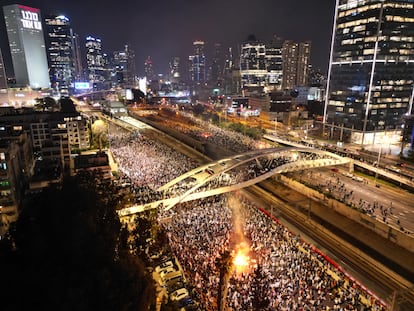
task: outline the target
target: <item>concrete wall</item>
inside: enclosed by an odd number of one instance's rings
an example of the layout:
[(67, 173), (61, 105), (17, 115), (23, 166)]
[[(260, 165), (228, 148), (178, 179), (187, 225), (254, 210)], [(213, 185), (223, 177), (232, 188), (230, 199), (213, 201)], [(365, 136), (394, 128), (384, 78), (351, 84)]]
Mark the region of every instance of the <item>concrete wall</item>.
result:
[(372, 230), (379, 235), (412, 252), (414, 252), (414, 236), (410, 236), (403, 232), (380, 221), (373, 217), (360, 212), (334, 199), (328, 198), (323, 194), (300, 183), (284, 176), (280, 175), (279, 177), (282, 182), (289, 187), (326, 206), (333, 209), (340, 214)]

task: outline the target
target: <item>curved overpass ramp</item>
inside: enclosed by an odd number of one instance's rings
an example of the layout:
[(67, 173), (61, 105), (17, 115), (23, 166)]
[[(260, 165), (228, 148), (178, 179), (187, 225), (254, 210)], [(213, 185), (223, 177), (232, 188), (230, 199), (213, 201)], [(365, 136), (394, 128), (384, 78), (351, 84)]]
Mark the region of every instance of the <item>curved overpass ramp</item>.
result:
[(188, 172), (178, 177), (159, 188), (157, 191), (162, 199), (144, 204), (131, 206), (117, 211), (120, 217), (127, 216), (150, 209), (157, 208), (161, 208), (167, 210), (179, 203), (242, 189), (260, 182), (276, 174), (303, 170), (312, 168), (341, 165), (350, 163), (351, 159), (347, 158), (322, 150), (307, 148), (290, 147), (286, 148), (275, 148), (261, 149), (252, 151), (216, 161), (199, 167)]

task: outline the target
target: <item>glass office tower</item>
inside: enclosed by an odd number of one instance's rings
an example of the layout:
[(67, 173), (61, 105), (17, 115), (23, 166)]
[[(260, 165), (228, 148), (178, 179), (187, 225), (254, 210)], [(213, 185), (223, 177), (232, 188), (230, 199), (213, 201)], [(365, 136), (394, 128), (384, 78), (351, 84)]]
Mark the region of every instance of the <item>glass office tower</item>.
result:
[(48, 66), (40, 10), (22, 5), (14, 4), (15, 5), (4, 6), (3, 8), (6, 26), (9, 42), (13, 66), (16, 82), (19, 86), (29, 86), (32, 88), (49, 88), (50, 84), (48, 72)]
[(363, 144), (375, 143), (382, 134), (392, 131), (400, 133), (404, 115), (412, 112), (410, 99), (413, 93), (414, 67), (414, 0), (337, 0), (328, 76), (327, 95), (324, 114), (324, 126), (330, 129), (330, 134), (348, 132), (351, 141)]

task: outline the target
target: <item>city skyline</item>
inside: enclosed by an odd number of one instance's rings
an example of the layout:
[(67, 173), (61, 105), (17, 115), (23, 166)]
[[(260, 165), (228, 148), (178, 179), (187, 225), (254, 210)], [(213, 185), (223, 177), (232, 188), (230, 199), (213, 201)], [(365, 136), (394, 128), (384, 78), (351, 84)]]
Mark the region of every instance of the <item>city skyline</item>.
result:
[[(166, 73), (171, 58), (177, 56), (185, 60), (192, 52), (192, 43), (196, 40), (203, 40), (210, 51), (216, 42), (221, 43), (223, 48), (232, 47), (238, 50), (241, 43), (251, 34), (265, 42), (270, 41), (275, 34), (285, 39), (300, 41), (308, 40), (312, 42), (311, 64), (325, 73), (328, 67), (330, 43), (334, 13), (334, 3), (319, 0), (309, 1), (273, 1), (265, 0), (252, 6), (250, 2), (229, 0), (224, 2), (213, 1), (203, 3), (184, 0), (177, 3), (171, 3), (164, 1), (137, 4), (127, 0), (115, 3), (108, 1), (100, 2), (100, 7), (96, 8), (94, 3), (75, 0), (69, 3), (55, 2), (51, 3), (44, 0), (19, 2), (6, 0), (4, 5), (16, 3), (39, 8), (44, 16), (51, 13), (66, 15), (70, 20), (74, 32), (79, 34), (82, 41), (89, 35), (101, 38), (104, 52), (109, 53), (119, 50), (128, 42), (136, 53), (137, 74), (141, 76), (144, 72), (144, 63), (149, 55), (152, 59), (156, 73)], [(12, 75), (10, 55), (4, 21), (0, 25), (1, 45), (7, 74)]]

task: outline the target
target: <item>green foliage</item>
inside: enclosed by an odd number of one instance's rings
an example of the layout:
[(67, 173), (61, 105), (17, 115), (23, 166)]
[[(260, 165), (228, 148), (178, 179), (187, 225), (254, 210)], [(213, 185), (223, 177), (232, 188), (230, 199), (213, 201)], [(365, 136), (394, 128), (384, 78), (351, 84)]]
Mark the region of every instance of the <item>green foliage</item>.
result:
[(102, 176), (96, 173), (85, 172), (64, 182), (62, 189), (49, 189), (27, 201), (24, 206), (17, 222), (12, 226), (6, 239), (0, 242), (0, 264), (3, 270), (0, 294), (3, 310), (147, 310), (155, 298), (153, 283), (147, 274), (141, 261), (129, 253), (127, 245), (128, 232), (121, 226), (116, 210), (120, 198), (114, 191), (111, 183), (102, 181)]
[(58, 103), (51, 97), (44, 97), (42, 98), (36, 98), (36, 104), (34, 105), (34, 109), (36, 110), (45, 112), (46, 111), (54, 111), (59, 110), (60, 107)]

